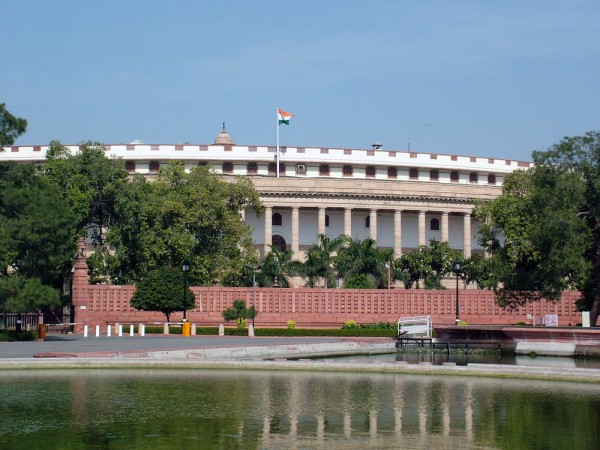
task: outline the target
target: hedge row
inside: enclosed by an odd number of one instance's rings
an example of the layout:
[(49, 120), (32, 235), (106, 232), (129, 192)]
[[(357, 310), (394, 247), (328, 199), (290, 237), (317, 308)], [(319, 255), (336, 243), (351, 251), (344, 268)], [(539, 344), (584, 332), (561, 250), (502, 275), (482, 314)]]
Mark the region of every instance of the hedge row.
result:
[(27, 331), (17, 332), (13, 330), (9, 330), (8, 332), (0, 332), (0, 341), (3, 342), (26, 341), (32, 341), (38, 339), (38, 333), (34, 331)]

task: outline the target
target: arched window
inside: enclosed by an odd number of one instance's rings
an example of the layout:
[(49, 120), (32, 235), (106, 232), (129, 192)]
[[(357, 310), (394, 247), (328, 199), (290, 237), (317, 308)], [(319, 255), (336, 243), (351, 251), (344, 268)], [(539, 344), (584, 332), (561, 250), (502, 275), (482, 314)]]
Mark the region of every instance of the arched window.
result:
[(149, 165), (149, 171), (155, 173), (159, 171), (160, 167), (160, 163), (157, 161), (151, 161)]
[(430, 222), (430, 230), (433, 231), (439, 231), (440, 227), (440, 224), (439, 219), (435, 218), (432, 218)]
[(459, 172), (457, 171), (451, 171), (450, 174), (450, 181), (453, 182), (459, 182)]
[(272, 225), (275, 226), (282, 226), (282, 215), (279, 213), (274, 213), (272, 216)]
[(488, 174), (488, 184), (493, 185), (497, 184), (496, 183), (496, 175), (492, 173)]
[(272, 246), (280, 251), (286, 251), (287, 248), (287, 244), (285, 238), (279, 235), (273, 235), (272, 238)]
[(413, 167), (409, 169), (409, 179), (413, 180), (417, 180), (419, 177), (419, 173), (418, 169)]
[(233, 173), (233, 164), (230, 162), (226, 162), (222, 164), (222, 172), (225, 173)]
[(439, 172), (437, 169), (433, 169), (431, 170), (430, 171), (430, 181), (438, 181), (439, 177)]

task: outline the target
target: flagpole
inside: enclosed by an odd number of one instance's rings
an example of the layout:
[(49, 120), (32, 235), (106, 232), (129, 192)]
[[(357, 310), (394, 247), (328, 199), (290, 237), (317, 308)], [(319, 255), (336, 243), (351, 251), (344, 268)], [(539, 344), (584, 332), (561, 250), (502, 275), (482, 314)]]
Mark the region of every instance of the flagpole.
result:
[(277, 144), (276, 151), (276, 175), (278, 179), (279, 177), (279, 160), (280, 154), (279, 156), (280, 151), (279, 140), (279, 121), (278, 108), (276, 111), (276, 124), (277, 134), (276, 132), (277, 137), (277, 141), (276, 146)]

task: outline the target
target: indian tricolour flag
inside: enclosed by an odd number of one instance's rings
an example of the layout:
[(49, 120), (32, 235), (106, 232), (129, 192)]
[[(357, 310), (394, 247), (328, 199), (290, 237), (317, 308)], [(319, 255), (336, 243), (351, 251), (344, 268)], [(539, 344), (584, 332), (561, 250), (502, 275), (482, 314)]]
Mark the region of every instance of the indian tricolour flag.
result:
[(284, 124), (289, 125), (290, 119), (295, 115), (284, 111), (280, 109), (278, 109), (278, 124)]

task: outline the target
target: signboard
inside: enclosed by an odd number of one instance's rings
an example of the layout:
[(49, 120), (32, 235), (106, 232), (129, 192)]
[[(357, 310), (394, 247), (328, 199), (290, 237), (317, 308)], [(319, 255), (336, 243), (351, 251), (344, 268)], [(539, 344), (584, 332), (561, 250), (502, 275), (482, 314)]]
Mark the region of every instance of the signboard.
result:
[(558, 326), (558, 315), (556, 314), (546, 314), (544, 317), (544, 325), (547, 326)]

